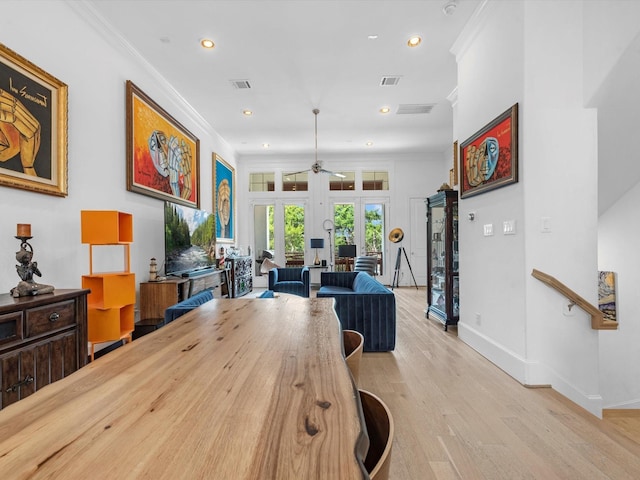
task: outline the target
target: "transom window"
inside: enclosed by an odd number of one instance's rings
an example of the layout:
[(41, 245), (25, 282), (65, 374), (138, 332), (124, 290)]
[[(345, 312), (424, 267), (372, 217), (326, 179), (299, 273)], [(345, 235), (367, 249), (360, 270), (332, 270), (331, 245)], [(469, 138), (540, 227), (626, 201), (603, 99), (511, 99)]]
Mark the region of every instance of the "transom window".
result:
[(362, 190), (389, 190), (389, 185), (388, 172), (384, 171), (362, 171)]
[(330, 179), (330, 190), (339, 191), (355, 191), (355, 172), (335, 172), (344, 175), (344, 178), (332, 175)]
[(272, 172), (262, 172), (258, 173), (250, 173), (249, 192), (270, 192), (274, 191), (274, 184), (275, 174)]
[(306, 172), (294, 174), (283, 175), (282, 186), (282, 191), (308, 191), (308, 173)]

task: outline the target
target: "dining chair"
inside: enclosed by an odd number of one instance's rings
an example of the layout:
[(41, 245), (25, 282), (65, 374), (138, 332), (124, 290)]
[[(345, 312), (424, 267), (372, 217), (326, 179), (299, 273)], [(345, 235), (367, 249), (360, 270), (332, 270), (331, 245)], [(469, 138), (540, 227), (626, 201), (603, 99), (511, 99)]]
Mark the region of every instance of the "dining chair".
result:
[(343, 348), (346, 362), (351, 372), (355, 384), (357, 387), (359, 380), (360, 363), (362, 356), (364, 344), (364, 338), (362, 334), (354, 330), (343, 330)]
[(370, 445), (364, 463), (371, 480), (388, 480), (394, 431), (394, 425), (393, 418), (389, 409), (385, 403), (378, 397), (372, 393), (364, 390), (359, 390), (359, 393)]

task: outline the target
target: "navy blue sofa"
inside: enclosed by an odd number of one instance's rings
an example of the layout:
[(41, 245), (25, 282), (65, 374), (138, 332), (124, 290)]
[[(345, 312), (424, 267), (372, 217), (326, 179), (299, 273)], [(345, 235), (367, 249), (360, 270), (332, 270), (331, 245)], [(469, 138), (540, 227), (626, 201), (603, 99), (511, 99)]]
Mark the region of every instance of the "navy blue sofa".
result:
[(309, 267), (272, 268), (269, 272), (268, 289), (275, 292), (289, 293), (308, 298), (310, 295), (310, 278)]
[(321, 272), (321, 287), (317, 293), (317, 297), (333, 297), (335, 301), (335, 310), (343, 329), (356, 330), (364, 336), (364, 351), (390, 351), (395, 349), (396, 329), (396, 309), (394, 293), (368, 274), (364, 272)]
[(212, 289), (206, 289), (194, 295), (189, 298), (167, 308), (164, 315), (164, 323), (165, 325), (171, 322), (177, 318), (205, 303), (211, 300), (214, 298)]

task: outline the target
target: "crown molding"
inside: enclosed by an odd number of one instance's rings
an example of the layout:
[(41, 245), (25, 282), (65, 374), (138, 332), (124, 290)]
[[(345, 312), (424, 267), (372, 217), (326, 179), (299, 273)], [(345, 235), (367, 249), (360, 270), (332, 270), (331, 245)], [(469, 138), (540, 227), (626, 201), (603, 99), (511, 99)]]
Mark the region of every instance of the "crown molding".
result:
[(215, 131), (211, 125), (145, 58), (124, 38), (118, 30), (101, 15), (86, 0), (65, 0), (66, 4), (85, 22), (114, 48), (133, 60), (136, 65), (144, 69), (169, 98), (177, 108), (202, 129), (207, 132)]
[(486, 25), (492, 14), (497, 8), (497, 2), (493, 0), (483, 0), (478, 6), (464, 27), (461, 33), (451, 47), (450, 51), (455, 57), (458, 62), (461, 58), (465, 54), (473, 42)]

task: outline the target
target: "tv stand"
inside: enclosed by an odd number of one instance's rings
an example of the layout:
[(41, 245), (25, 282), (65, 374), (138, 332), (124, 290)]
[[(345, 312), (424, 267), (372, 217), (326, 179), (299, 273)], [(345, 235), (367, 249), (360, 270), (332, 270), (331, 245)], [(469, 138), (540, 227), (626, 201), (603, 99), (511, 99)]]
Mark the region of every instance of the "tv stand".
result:
[(206, 268), (200, 269), (184, 272), (180, 275), (184, 278), (189, 278), (196, 277), (213, 273), (217, 270), (212, 267), (213, 268)]
[(214, 298), (220, 298), (228, 295), (226, 271), (217, 269), (198, 270), (199, 275), (188, 277), (170, 277), (163, 281), (147, 282), (140, 283), (140, 320), (135, 324), (134, 339), (158, 329), (164, 325), (164, 313), (166, 308), (190, 297), (201, 291), (209, 288), (213, 290)]

